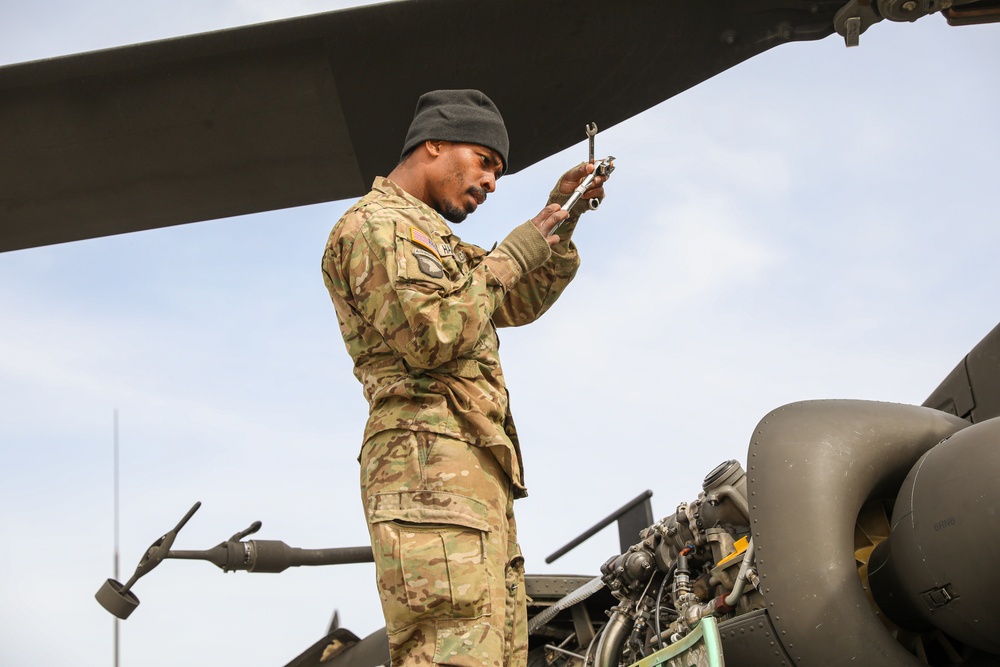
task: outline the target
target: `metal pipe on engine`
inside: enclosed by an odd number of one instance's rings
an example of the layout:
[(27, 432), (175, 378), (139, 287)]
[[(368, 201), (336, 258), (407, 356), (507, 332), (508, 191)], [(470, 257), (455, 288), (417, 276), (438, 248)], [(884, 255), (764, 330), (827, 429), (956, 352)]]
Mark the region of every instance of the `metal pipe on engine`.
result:
[(726, 485), (712, 490), (712, 495), (719, 498), (728, 499), (737, 509), (743, 517), (749, 521), (749, 505), (747, 499), (744, 494), (731, 485)]
[(634, 619), (628, 615), (627, 610), (623, 608), (625, 603), (621, 604), (615, 610), (601, 635), (595, 656), (594, 667), (618, 667), (624, 644), (630, 635), (634, 625)]
[(732, 591), (724, 600), (725, 605), (733, 608), (742, 596), (743, 591), (749, 579), (749, 573), (754, 557), (755, 548), (753, 539), (751, 539), (745, 552), (737, 578)]

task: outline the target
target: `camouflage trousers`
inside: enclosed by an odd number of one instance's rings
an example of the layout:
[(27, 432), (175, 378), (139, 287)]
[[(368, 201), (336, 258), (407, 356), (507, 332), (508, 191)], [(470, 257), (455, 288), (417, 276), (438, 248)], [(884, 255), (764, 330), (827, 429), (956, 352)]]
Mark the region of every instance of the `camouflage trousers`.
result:
[(375, 434), (364, 445), (361, 457), (361, 489), (375, 558), (377, 582), (388, 633), (392, 667), (442, 665), (461, 667), (525, 667), (527, 655), (527, 630), (523, 562), (517, 542), (510, 480), (488, 449), (429, 432), (394, 430)]

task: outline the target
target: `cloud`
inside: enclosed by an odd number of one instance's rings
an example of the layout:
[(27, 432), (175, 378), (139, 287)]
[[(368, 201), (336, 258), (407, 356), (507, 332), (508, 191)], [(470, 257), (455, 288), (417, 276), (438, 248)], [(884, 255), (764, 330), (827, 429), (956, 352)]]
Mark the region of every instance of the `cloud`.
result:
[(658, 211), (653, 219), (653, 229), (646, 242), (639, 246), (634, 256), (630, 254), (618, 259), (618, 275), (624, 275), (627, 268), (645, 267), (645, 275), (637, 275), (640, 298), (669, 304), (673, 301), (689, 301), (706, 300), (737, 289), (744, 289), (761, 279), (762, 275), (780, 260), (781, 252), (750, 232), (752, 226), (743, 221), (737, 208), (724, 196), (696, 193), (689, 193), (689, 199), (675, 206), (668, 206)]

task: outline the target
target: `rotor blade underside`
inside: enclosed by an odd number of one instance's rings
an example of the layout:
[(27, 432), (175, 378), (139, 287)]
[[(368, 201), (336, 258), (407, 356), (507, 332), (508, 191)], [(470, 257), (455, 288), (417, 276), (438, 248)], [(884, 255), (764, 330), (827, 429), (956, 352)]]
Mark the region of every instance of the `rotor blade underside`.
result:
[(783, 42), (821, 38), (831, 33), (837, 3), (790, 0), (718, 0), (712, 3), (683, 3), (672, 0), (634, 0), (614, 5), (588, 0), (498, 0), (472, 3), (461, 0), (415, 0), (370, 6), (4, 67), (0, 76), (0, 252), (353, 197), (363, 194), (375, 176), (388, 173), (395, 165), (418, 95), (435, 88), (480, 88), (502, 109), (511, 139), (511, 171), (520, 170), (579, 141), (582, 127), (591, 121), (606, 129), (740, 62)]

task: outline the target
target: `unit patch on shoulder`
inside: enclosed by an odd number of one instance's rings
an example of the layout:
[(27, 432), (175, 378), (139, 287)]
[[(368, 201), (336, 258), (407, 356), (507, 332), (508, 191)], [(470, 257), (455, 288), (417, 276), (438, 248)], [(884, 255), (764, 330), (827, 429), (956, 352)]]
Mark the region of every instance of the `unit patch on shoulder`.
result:
[(413, 254), (417, 261), (419, 269), (426, 275), (433, 278), (440, 278), (444, 277), (444, 268), (439, 258), (428, 251), (421, 248), (413, 248)]
[(413, 242), (426, 248), (434, 257), (440, 261), (441, 257), (437, 247), (429, 236), (415, 226), (411, 226), (410, 230), (411, 238)]
[(442, 243), (438, 245), (438, 247), (441, 256), (450, 256), (454, 254), (451, 245), (447, 243)]

